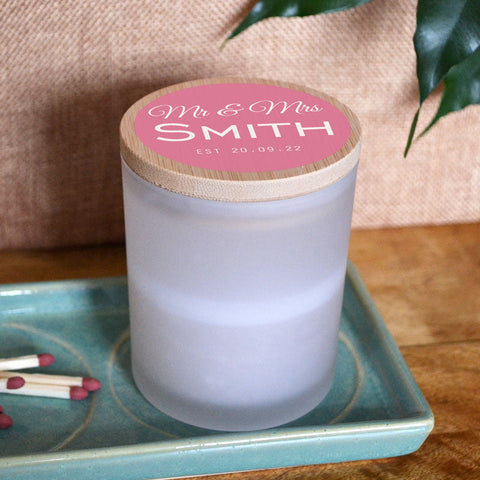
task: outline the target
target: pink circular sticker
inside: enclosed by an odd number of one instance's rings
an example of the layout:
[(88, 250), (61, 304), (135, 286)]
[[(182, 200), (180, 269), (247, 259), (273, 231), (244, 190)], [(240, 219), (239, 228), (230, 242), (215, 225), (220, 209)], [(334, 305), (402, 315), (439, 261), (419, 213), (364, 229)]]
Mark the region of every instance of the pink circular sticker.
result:
[(200, 168), (230, 172), (263, 172), (283, 170), (305, 166), (319, 161), (333, 154), (344, 146), (350, 135), (350, 124), (345, 115), (337, 108), (325, 100), (309, 94), (287, 88), (263, 84), (237, 83), (200, 85), (173, 92), (156, 99), (140, 110), (135, 120), (135, 130), (138, 137), (147, 147), (166, 158), (184, 164)]

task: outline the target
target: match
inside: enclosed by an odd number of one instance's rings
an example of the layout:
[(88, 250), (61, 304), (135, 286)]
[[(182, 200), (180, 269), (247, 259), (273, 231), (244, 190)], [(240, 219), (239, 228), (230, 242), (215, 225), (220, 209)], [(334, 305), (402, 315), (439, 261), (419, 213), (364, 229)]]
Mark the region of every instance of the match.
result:
[(2, 389), (0, 382), (0, 392), (18, 395), (44, 397), (75, 400), (81, 400), (87, 398), (88, 392), (85, 388), (77, 386), (49, 385), (35, 383), (29, 382), (25, 382), (23, 386), (15, 389)]
[[(61, 375), (45, 374), (27, 374), (22, 372), (22, 377), (28, 382), (46, 385), (74, 386), (81, 387), (90, 392), (100, 389), (101, 385), (100, 381), (94, 378), (88, 377), (82, 377)], [(0, 379), (5, 378), (11, 378), (17, 375), (15, 372), (5, 371), (0, 371)]]
[(12, 418), (9, 416), (3, 413), (0, 413), (0, 429), (6, 429), (12, 426), (13, 424)]
[(54, 360), (53, 355), (46, 353), (41, 354), (16, 357), (8, 358), (0, 358), (0, 370), (17, 370), (25, 368), (31, 368), (48, 366), (52, 364)]
[[(12, 390), (18, 389), (24, 386), (25, 382), (24, 378), (21, 377), (21, 376), (15, 375), (8, 378), (0, 378), (0, 393)], [(1, 411), (0, 411), (1, 414), (3, 412)]]

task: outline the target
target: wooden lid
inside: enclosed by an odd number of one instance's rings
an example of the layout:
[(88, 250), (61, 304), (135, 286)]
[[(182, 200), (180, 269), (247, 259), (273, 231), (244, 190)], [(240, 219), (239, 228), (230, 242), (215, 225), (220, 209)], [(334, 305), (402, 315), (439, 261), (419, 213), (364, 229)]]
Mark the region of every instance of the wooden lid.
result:
[(120, 129), (120, 148), (123, 159), (134, 172), (152, 184), (177, 193), (206, 199), (235, 202), (276, 200), (307, 194), (330, 185), (342, 178), (355, 167), (359, 159), (361, 132), (359, 121), (350, 109), (335, 99), (323, 93), (288, 83), (245, 78), (214, 78), (183, 83), (159, 90), (143, 98), (130, 107), (122, 119)]

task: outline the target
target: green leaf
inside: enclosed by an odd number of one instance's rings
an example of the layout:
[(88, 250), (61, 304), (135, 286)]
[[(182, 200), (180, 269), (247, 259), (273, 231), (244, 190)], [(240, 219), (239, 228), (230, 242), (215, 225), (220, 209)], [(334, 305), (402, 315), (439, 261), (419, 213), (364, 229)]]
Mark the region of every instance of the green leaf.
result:
[(420, 105), (438, 85), (450, 69), (472, 54), (480, 45), (480, 0), (419, 0), (417, 10), (417, 24), (414, 41), (417, 58), (417, 74), (419, 82), (420, 100)]
[(260, 21), (270, 17), (291, 17), (296, 16), (300, 17), (325, 13), (330, 13), (353, 8), (368, 2), (372, 0), (259, 0), (254, 6), (248, 15), (232, 33), (228, 38), (231, 39), (252, 25)]
[(416, 113), (412, 122), (407, 142), (407, 144), (404, 151), (404, 157), (406, 157), (411, 146), (413, 141), (414, 135), (418, 121), (420, 112), (420, 108), (418, 108)]
[[(414, 42), (417, 59), (417, 74), (419, 86), (419, 110), (425, 100), (447, 75), (451, 69), (471, 56), (480, 45), (480, 0), (418, 0), (417, 13), (417, 23)], [(417, 111), (411, 127), (404, 156), (406, 156), (413, 140), (418, 119), (419, 111)], [(434, 119), (427, 130), (442, 116), (448, 113), (450, 102), (445, 105), (445, 113)], [(452, 95), (456, 95), (457, 87), (452, 90)]]
[(442, 117), (452, 112), (460, 110), (470, 105), (480, 104), (480, 46), (472, 55), (457, 65), (451, 68), (444, 80), (444, 90), (440, 105), (434, 117), (430, 123), (422, 133), (423, 135)]

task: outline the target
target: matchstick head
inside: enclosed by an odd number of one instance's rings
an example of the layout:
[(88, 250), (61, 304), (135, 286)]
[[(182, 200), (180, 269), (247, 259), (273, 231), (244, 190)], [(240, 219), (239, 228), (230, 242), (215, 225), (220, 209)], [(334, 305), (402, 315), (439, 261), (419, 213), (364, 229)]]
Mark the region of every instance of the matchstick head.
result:
[(100, 389), (101, 385), (100, 381), (94, 378), (88, 377), (84, 378), (83, 379), (82, 385), (84, 389), (90, 392), (93, 391)]
[(51, 365), (54, 361), (54, 356), (50, 354), (46, 353), (44, 353), (38, 355), (39, 366), (44, 367), (42, 366), (47, 366)]
[(7, 389), (12, 390), (21, 388), (25, 384), (25, 380), (20, 376), (9, 377), (6, 383), (6, 385)]
[(88, 397), (88, 391), (84, 388), (75, 386), (70, 388), (70, 398), (73, 400), (80, 400), (84, 399)]
[(12, 418), (6, 414), (0, 413), (0, 429), (6, 429), (12, 426), (13, 424)]

